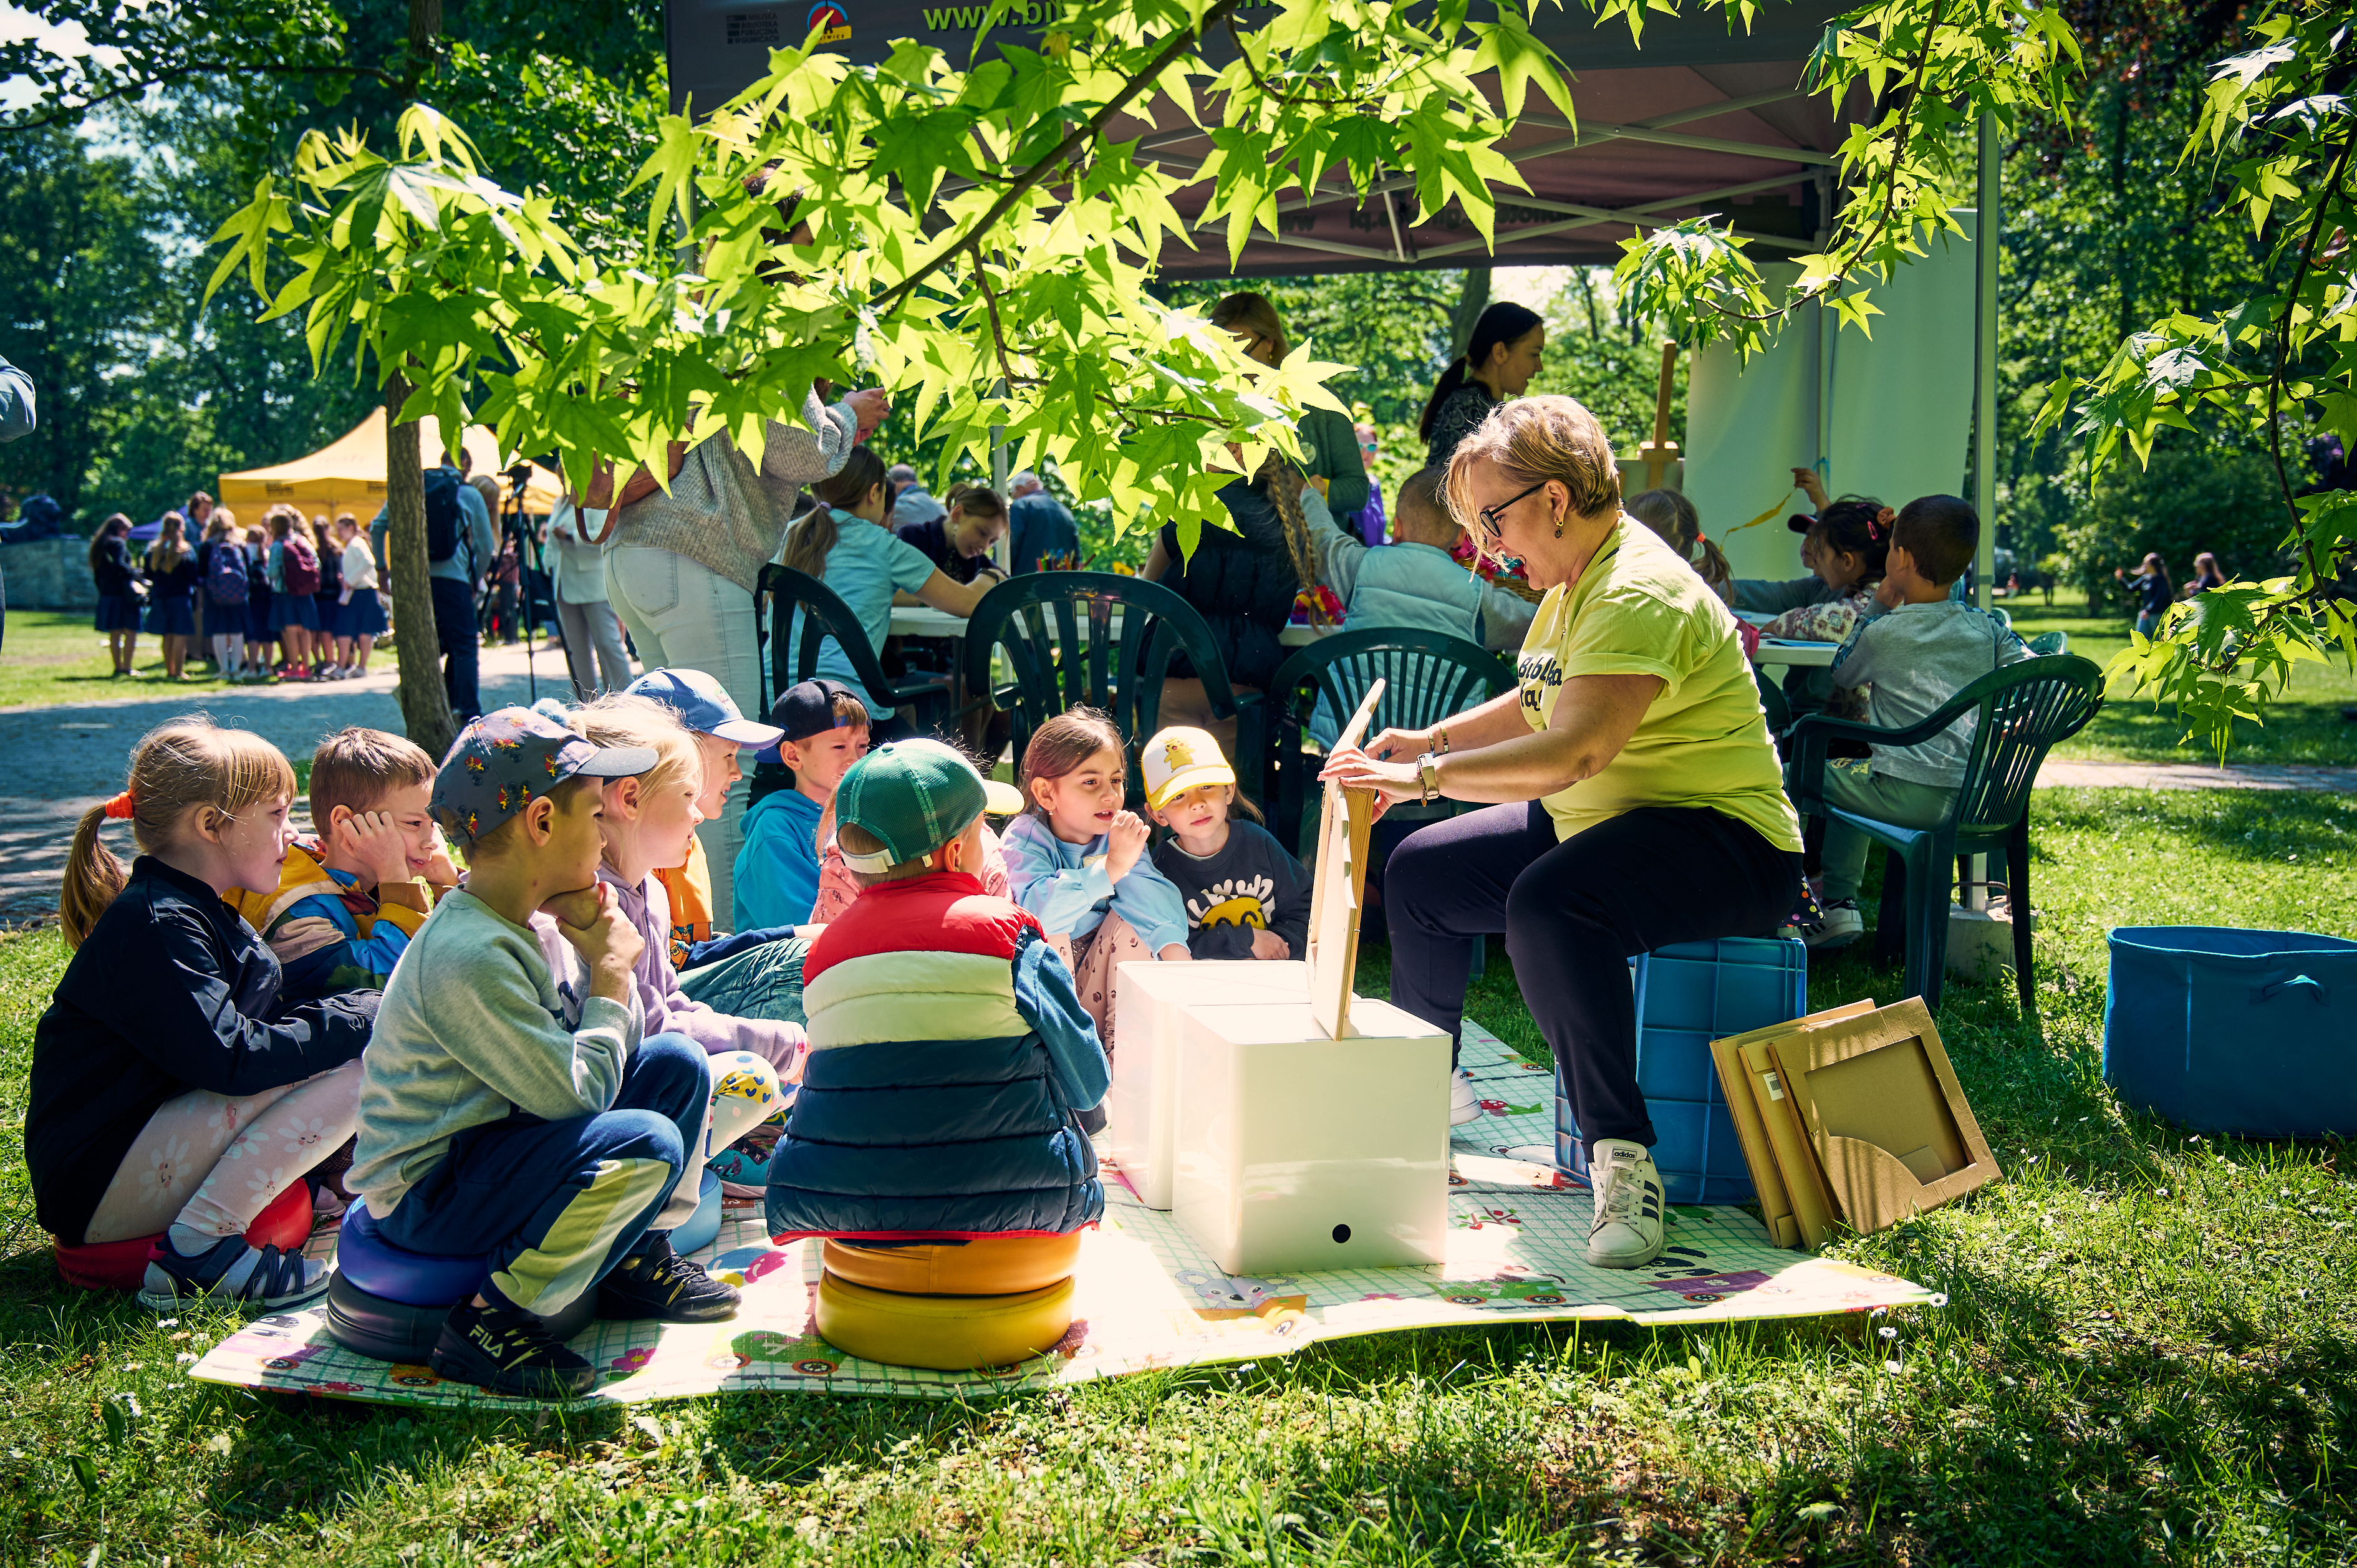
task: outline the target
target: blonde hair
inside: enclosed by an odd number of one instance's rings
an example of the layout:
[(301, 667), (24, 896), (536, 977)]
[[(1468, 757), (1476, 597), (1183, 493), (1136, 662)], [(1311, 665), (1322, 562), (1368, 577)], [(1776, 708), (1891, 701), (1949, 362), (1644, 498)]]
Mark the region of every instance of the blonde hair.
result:
[(1110, 749), (1125, 761), (1125, 748), (1120, 732), (1110, 717), (1103, 712), (1082, 704), (1050, 719), (1033, 733), (1023, 753), (1019, 787), (1025, 801), (1024, 814), (1044, 818), (1047, 814), (1031, 789), (1034, 781), (1058, 779), (1077, 770), (1100, 751)]
[(333, 810), (339, 804), (356, 812), (374, 809), (395, 789), (435, 780), (437, 768), (429, 755), (407, 738), (368, 727), (350, 726), (325, 738), (314, 752), (309, 778), (310, 813), (316, 829), (326, 837)]
[(1300, 498), (1304, 477), (1300, 470), (1272, 448), (1253, 481), (1279, 515), (1288, 557), (1299, 588), (1313, 587), (1318, 580), (1306, 519)]
[(60, 894), (60, 926), (70, 947), (79, 947), (127, 882), (129, 870), (99, 839), (99, 828), (110, 815), (128, 817), (141, 852), (156, 854), (174, 842), (191, 811), (209, 806), (231, 821), (256, 803), (292, 799), (297, 790), (295, 770), (274, 746), (249, 731), (220, 727), (205, 714), (168, 721), (147, 733), (134, 748), (126, 788), (115, 800), (89, 809), (81, 819), (72, 841)]
[(1509, 489), (1519, 489), (1554, 480), (1568, 489), (1572, 513), (1585, 519), (1618, 507), (1621, 495), (1619, 467), (1611, 445), (1594, 415), (1573, 398), (1547, 393), (1501, 403), (1458, 445), (1448, 466), (1447, 492), (1452, 513), (1461, 521), (1478, 512), (1468, 485), (1473, 464), (1485, 460), (1498, 467)]
[(692, 785), (700, 794), (703, 784), (703, 758), (692, 735), (673, 707), (648, 697), (625, 693), (608, 693), (573, 711), (567, 717), (568, 727), (600, 746), (647, 747), (658, 752), (657, 765), (641, 777), (651, 791), (679, 783)]
[(176, 513), (167, 513), (162, 521), (158, 538), (145, 554), (145, 568), (151, 573), (171, 573), (194, 552), (186, 541), (184, 521)]

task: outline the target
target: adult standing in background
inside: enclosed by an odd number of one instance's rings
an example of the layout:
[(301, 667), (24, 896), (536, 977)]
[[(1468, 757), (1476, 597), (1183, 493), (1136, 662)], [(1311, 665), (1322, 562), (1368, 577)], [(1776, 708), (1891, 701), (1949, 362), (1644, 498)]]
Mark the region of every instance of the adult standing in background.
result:
[(570, 679), (577, 700), (585, 703), (602, 693), (623, 691), (633, 680), (620, 620), (608, 601), (602, 547), (610, 511), (606, 509), (580, 509), (569, 491), (560, 499), (547, 524), (552, 587)]
[[(438, 652), (442, 660), (446, 695), (459, 724), (480, 714), (479, 626), (474, 607), (477, 587), (492, 560), (498, 542), (481, 494), (464, 481), (457, 458), (446, 448), (437, 466), (424, 472), (429, 582)], [(371, 544), (378, 561), (385, 562), (386, 512), (381, 509), (370, 527)], [(401, 650), (414, 654), (418, 628), (405, 628)], [(434, 555), (433, 543), (445, 538), (450, 542), (447, 554)]]
[[(1369, 480), (1358, 438), (1351, 417), (1338, 409), (1313, 408), (1305, 413), (1296, 427), (1301, 447), (1301, 471), (1320, 492), (1334, 518), (1354, 517), (1368, 504)], [(1237, 338), (1239, 349), (1254, 361), (1275, 369), (1282, 363), (1290, 347), (1280, 317), (1272, 302), (1256, 291), (1228, 295), (1213, 306), (1208, 320)]]
[(378, 586), (378, 563), (369, 536), (360, 530), (356, 518), (348, 512), (338, 517), (335, 527), (340, 553), (342, 589), (338, 608), (338, 658), (347, 678), (364, 677), (375, 639), (383, 633), (388, 625)]
[[(743, 713), (763, 712), (761, 651), (755, 629), (755, 596), (761, 569), (777, 554), (797, 513), (800, 491), (834, 475), (890, 411), (881, 389), (856, 391), (830, 407), (815, 384), (800, 409), (800, 423), (769, 420), (758, 470), (724, 430), (693, 446), (672, 444), (668, 491), (640, 468), (617, 489), (605, 562), (608, 598), (646, 667), (698, 669), (716, 679)], [(733, 872), (748, 784), (733, 783), (718, 817), (697, 829), (711, 868), (716, 909), (733, 907)]]
[[(212, 538), (211, 521), (214, 506), (213, 497), (200, 489), (191, 492), (181, 511), (185, 521), (184, 538), (194, 546), (199, 580), (202, 583), (210, 563), (209, 541)], [(210, 596), (201, 590), (192, 596), (192, 610), (196, 631), (194, 651), (197, 658), (205, 659), (211, 650), (211, 638), (207, 618)], [(215, 673), (224, 673), (215, 657)], [(239, 623), (242, 628), (242, 614), (241, 610)]]
[(1016, 472), (1009, 479), (1009, 573), (1016, 575), (1039, 571), (1043, 558), (1060, 564), (1077, 563), (1080, 546), (1076, 525), (1071, 512), (1046, 489), (1037, 472), (1028, 469)]
[(2203, 550), (2193, 558), (2194, 573), (2184, 587), (2184, 595), (2189, 600), (2212, 589), (2223, 586), (2227, 580), (2214, 554)]
[(896, 532), (908, 525), (939, 521), (947, 515), (947, 507), (924, 489), (914, 467), (907, 463), (894, 464), (888, 471), (887, 478), (895, 498), (887, 521)]
[(2138, 601), (2134, 628), (2138, 635), (2150, 639), (2158, 628), (2164, 613), (2175, 596), (2172, 583), (2158, 553), (2147, 553), (2136, 574), (2132, 575), (2118, 568), (2115, 571), (2115, 580), (2129, 584)]
[(1542, 368), (1545, 333), (1542, 318), (1524, 306), (1502, 301), (1491, 304), (1478, 319), (1466, 352), (1451, 362), (1437, 380), (1419, 422), (1418, 435), (1427, 443), (1426, 467), (1445, 470), (1458, 444), (1501, 403), (1521, 395)]
[[(0, 443), (14, 441), (31, 433), (37, 425), (36, 392), (33, 381), (24, 371), (0, 358)], [(5, 580), (0, 578), (0, 640), (4, 640), (5, 621)]]
[(989, 487), (962, 483), (951, 489), (946, 511), (939, 518), (920, 523), (895, 522), (892, 527), (899, 538), (918, 549), (955, 583), (967, 584), (986, 574), (995, 583), (1006, 575), (990, 558), (990, 552), (1008, 528), (1006, 508)]

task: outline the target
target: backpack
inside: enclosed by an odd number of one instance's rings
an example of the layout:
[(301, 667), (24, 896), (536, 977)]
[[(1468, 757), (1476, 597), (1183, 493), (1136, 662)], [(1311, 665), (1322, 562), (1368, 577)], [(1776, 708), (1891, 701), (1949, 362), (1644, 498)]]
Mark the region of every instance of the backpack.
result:
[(453, 468), (442, 467), (426, 470), (423, 476), (426, 533), (426, 552), (430, 564), (454, 558), (460, 545), (464, 521), (457, 493), (463, 481)]
[(216, 542), (210, 553), (206, 579), (207, 593), (214, 602), (223, 605), (242, 605), (247, 599), (247, 565), (243, 548), (226, 540)]
[(282, 565), (283, 577), (287, 594), (299, 596), (310, 596), (317, 592), (320, 583), (320, 574), (317, 555), (311, 545), (298, 533), (290, 532), (285, 542), (285, 553)]

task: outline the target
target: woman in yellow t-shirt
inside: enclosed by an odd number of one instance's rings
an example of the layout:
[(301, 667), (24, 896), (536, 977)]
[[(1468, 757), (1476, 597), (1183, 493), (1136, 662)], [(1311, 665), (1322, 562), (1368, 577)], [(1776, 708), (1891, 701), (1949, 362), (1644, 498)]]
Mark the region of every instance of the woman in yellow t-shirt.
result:
[[(1635, 1076), (1636, 1022), (1627, 958), (1671, 943), (1774, 931), (1802, 888), (1801, 838), (1732, 614), (1686, 563), (1643, 524), (1623, 513), (1613, 449), (1595, 418), (1573, 399), (1540, 395), (1500, 406), (1457, 448), (1447, 475), (1450, 508), (1486, 553), (1521, 558), (1532, 584), (1546, 590), (1520, 652), (1518, 690), (1423, 731), (1391, 730), (1329, 758), (1325, 776), (1378, 791), (1381, 801), (1450, 799), (1495, 804), (1417, 831), (1392, 854), (1383, 886), (1393, 950), (1392, 1001), (1458, 1036), (1474, 938), (1503, 932), (1531, 1015), (1552, 1047), (1589, 1155), (1596, 1201), (1587, 1260), (1596, 1266), (1634, 1268), (1651, 1262), (1663, 1247), (1663, 1190), (1648, 1149), (1655, 1136)], [(1479, 1114), (1469, 1082), (1458, 1075), (1452, 1121)]]

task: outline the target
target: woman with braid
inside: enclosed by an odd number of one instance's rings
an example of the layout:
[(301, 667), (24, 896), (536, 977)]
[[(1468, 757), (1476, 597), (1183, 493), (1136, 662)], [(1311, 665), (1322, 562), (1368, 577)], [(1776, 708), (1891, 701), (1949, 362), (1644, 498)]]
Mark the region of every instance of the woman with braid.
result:
[[(1272, 450), (1252, 479), (1236, 478), (1217, 492), (1231, 523), (1205, 525), (1191, 556), (1182, 556), (1176, 523), (1165, 524), (1151, 550), (1144, 575), (1176, 589), (1206, 620), (1232, 688), (1241, 693), (1265, 691), (1286, 654), (1279, 641), (1298, 591), (1318, 582), (1310, 539), (1310, 513), (1332, 526), (1326, 502), (1295, 466)], [(1223, 756), (1234, 752), (1236, 721), (1214, 717), (1201, 681), (1183, 654), (1171, 660), (1161, 699), (1159, 723), (1205, 729), (1219, 740)]]

